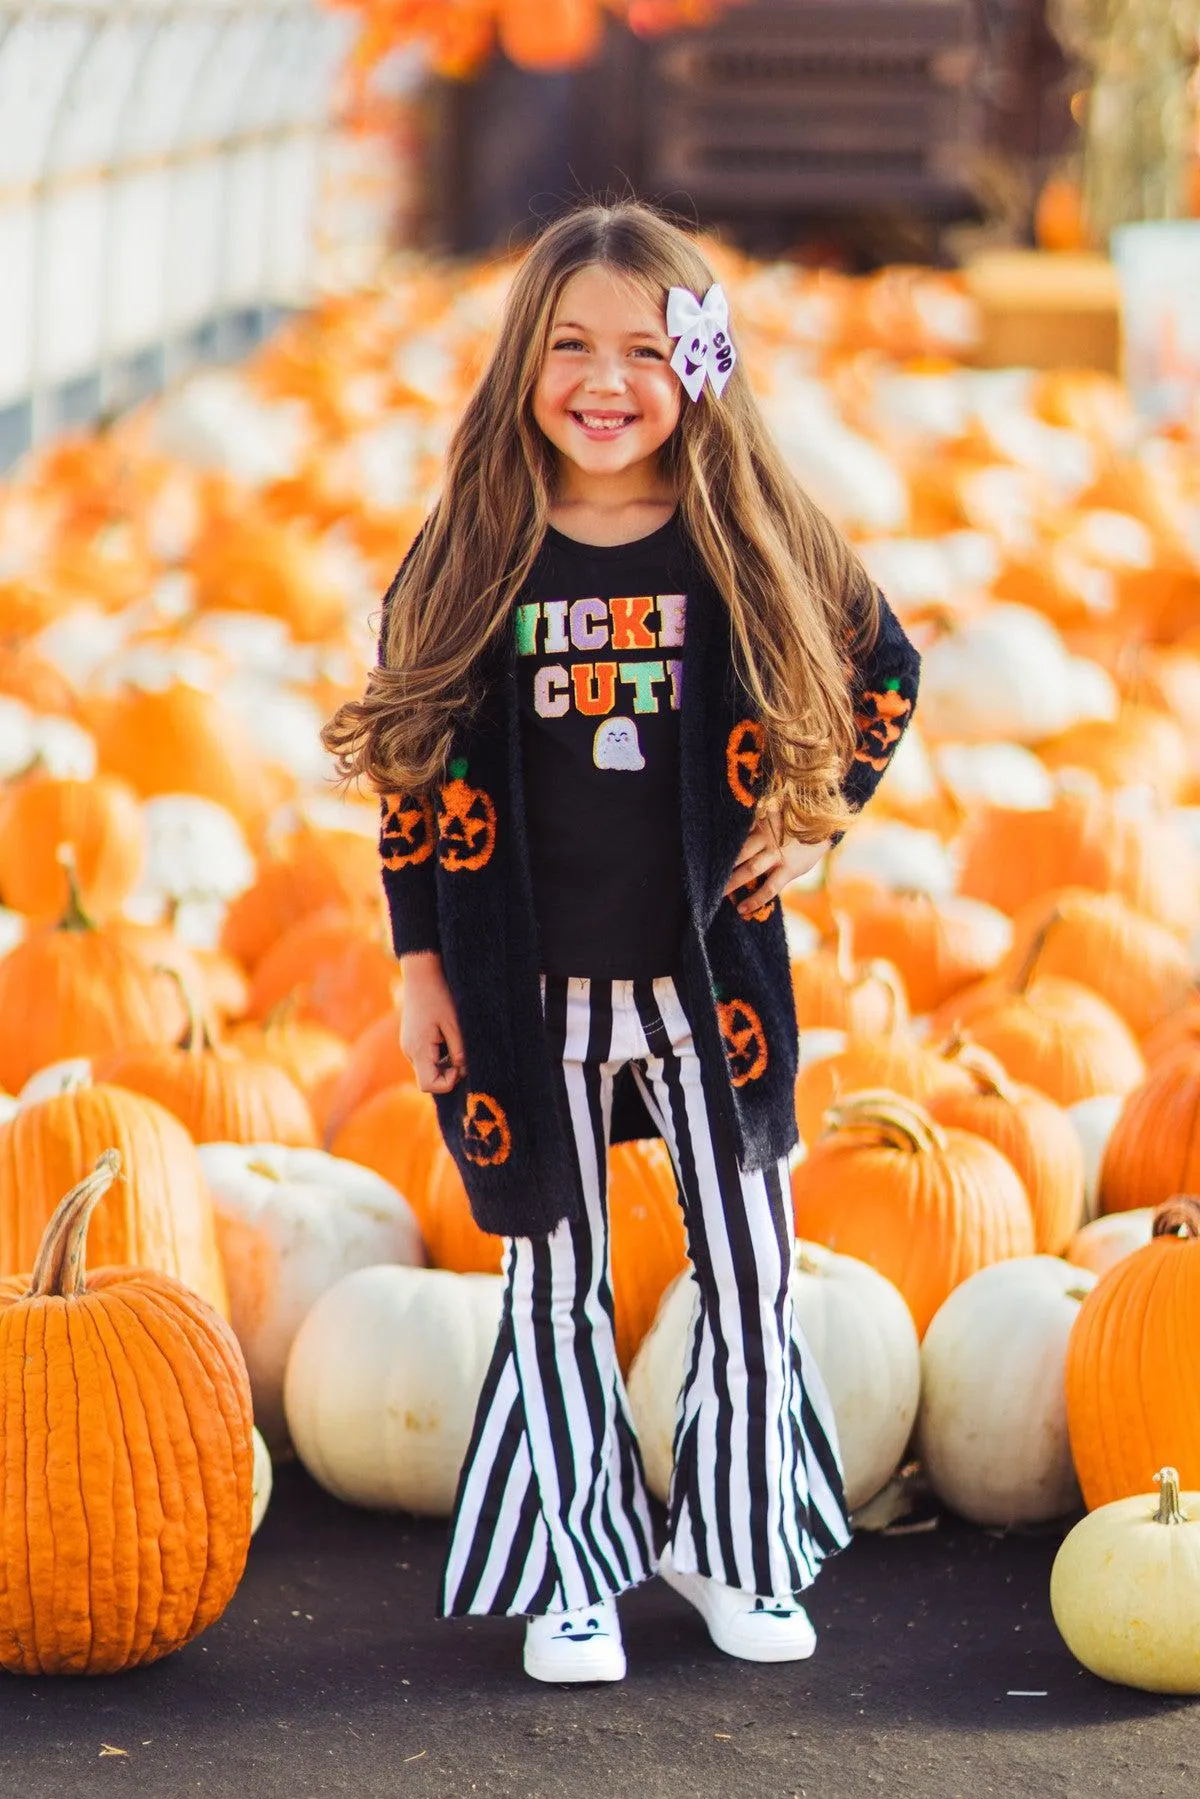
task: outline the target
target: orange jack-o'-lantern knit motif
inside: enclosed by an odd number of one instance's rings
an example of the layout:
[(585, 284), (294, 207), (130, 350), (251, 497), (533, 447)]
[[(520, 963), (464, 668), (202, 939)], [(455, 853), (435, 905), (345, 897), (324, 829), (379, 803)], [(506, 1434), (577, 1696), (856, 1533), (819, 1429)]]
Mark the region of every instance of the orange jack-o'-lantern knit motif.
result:
[(496, 843), (496, 810), (492, 798), (483, 789), (472, 786), (466, 780), (467, 762), (460, 759), (450, 764), (451, 779), (441, 790), (437, 817), (439, 862), (448, 872), (475, 871), (483, 868), (491, 859)]
[(743, 720), (736, 725), (730, 734), (726, 750), (726, 767), (730, 789), (740, 804), (749, 808), (755, 805), (762, 792), (765, 772), (763, 765), (765, 738), (763, 726), (755, 720)]
[(512, 1147), (511, 1131), (505, 1110), (492, 1095), (476, 1091), (467, 1093), (462, 1125), (463, 1135), (463, 1153), (470, 1162), (480, 1167), (497, 1166), (507, 1161)]
[(854, 716), (858, 736), (855, 760), (865, 762), (881, 773), (886, 767), (912, 710), (912, 702), (898, 691), (898, 682), (885, 684), (882, 691), (867, 691), (862, 694)]
[(394, 871), (423, 864), (432, 856), (435, 842), (435, 828), (432, 804), (428, 797), (409, 793), (386, 795), (382, 803), (382, 817), (380, 837), (380, 851), (383, 867)]
[(768, 1062), (768, 1047), (764, 1028), (756, 1011), (746, 1001), (735, 999), (718, 1003), (716, 1010), (732, 1084), (737, 1089), (765, 1074)]

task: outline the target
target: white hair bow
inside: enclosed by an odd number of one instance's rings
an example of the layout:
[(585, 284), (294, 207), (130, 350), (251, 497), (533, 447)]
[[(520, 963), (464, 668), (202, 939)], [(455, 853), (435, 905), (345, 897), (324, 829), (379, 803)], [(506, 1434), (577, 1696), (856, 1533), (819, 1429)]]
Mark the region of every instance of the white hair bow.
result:
[(736, 354), (729, 335), (729, 311), (726, 297), (720, 284), (715, 282), (708, 290), (702, 302), (688, 288), (672, 287), (667, 295), (666, 322), (668, 335), (679, 340), (670, 363), (691, 399), (698, 401), (706, 379), (710, 380), (717, 396), (721, 395), (736, 361)]

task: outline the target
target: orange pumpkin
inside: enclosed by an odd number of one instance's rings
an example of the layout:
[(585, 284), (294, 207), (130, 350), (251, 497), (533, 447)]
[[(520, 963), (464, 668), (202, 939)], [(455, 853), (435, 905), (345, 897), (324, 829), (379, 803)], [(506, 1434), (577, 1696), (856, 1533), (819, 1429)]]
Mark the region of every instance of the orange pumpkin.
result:
[(17, 1093), (34, 1071), (68, 1057), (99, 1055), (124, 1044), (168, 1043), (177, 1039), (187, 1023), (184, 1005), (169, 976), (154, 969), (114, 931), (96, 925), (82, 912), (74, 893), (59, 925), (30, 935), (0, 961), (0, 1089)]
[(1011, 916), (1031, 902), (1051, 899), (1060, 889), (1074, 887), (1120, 894), (1134, 909), (1179, 932), (1189, 932), (1200, 915), (1200, 874), (1195, 853), (1184, 834), (1166, 817), (1128, 814), (1092, 780), (1059, 790), (1049, 807), (1035, 811), (987, 805), (979, 808), (963, 831), (960, 892), (985, 901)]
[(1200, 1199), (1182, 1195), (1161, 1208), (1155, 1217), (1151, 1242), (1113, 1266), (1085, 1298), (1068, 1339), (1065, 1378), (1070, 1445), (1080, 1485), (1089, 1509), (1145, 1491), (1146, 1467), (1178, 1466), (1182, 1486), (1200, 1488), (1200, 1416), (1192, 1373), (1200, 1363)]
[(231, 902), (221, 929), (221, 947), (252, 973), (267, 952), (294, 923), (330, 906), (348, 906), (370, 912), (381, 905), (378, 849), (370, 839), (348, 832), (305, 832), (298, 834), (260, 864), (254, 884)]
[(206, 1026), (189, 1004), (189, 1021), (178, 1045), (142, 1045), (119, 1049), (95, 1061), (95, 1077), (149, 1095), (179, 1119), (195, 1142), (277, 1143), (293, 1147), (317, 1147), (316, 1133), (305, 1097), (283, 1068), (262, 1059), (247, 1058), (213, 1042)]
[(796, 1122), (804, 1143), (812, 1144), (821, 1134), (825, 1112), (848, 1095), (861, 1090), (885, 1090), (926, 1105), (939, 1093), (950, 1091), (969, 1092), (972, 1084), (967, 1073), (920, 1043), (906, 1030), (900, 1028), (880, 1036), (853, 1035), (843, 1050), (809, 1062), (800, 1068), (795, 1085)]
[(68, 878), (60, 852), (70, 845), (82, 904), (98, 917), (116, 911), (138, 884), (145, 852), (145, 830), (138, 798), (126, 783), (102, 774), (87, 781), (60, 779), (36, 769), (7, 788), (0, 800), (0, 901), (20, 912), (42, 917), (60, 916), (69, 901)]
[(111, 1150), (58, 1204), (29, 1272), (0, 1281), (0, 1364), (5, 1425), (2, 1450), (4, 1499), (21, 1525), (5, 1548), (7, 1577), (0, 1587), (0, 1665), (21, 1674), (113, 1673), (151, 1662), (187, 1643), (218, 1618), (240, 1583), (250, 1543), (253, 1505), (252, 1401), (245, 1363), (230, 1327), (191, 1290), (161, 1273), (121, 1265), (88, 1275), (84, 1252), (93, 1210), (121, 1170), (121, 1157)]
[[(891, 892), (871, 884), (850, 889), (844, 900), (853, 922), (853, 942), (861, 958), (882, 958), (897, 969), (911, 1008), (918, 1014), (930, 1013), (995, 968), (1004, 952), (1006, 927), (1000, 914), (960, 900), (941, 901), (921, 891)], [(842, 903), (840, 892), (833, 904)]]
[(261, 1061), (282, 1069), (311, 1106), (314, 1092), (324, 1091), (341, 1077), (349, 1056), (349, 1047), (344, 1039), (321, 1025), (294, 1019), (286, 1006), (261, 1024), (246, 1021), (230, 1029), (225, 1040), (228, 1046), (247, 1059)]
[(94, 1225), (94, 1254), (104, 1263), (141, 1265), (168, 1274), (193, 1288), (228, 1317), (227, 1287), (217, 1245), (213, 1208), (195, 1147), (182, 1125), (167, 1110), (142, 1094), (102, 1084), (80, 1085), (41, 1101), (24, 1104), (0, 1131), (0, 1268), (15, 1270), (31, 1266), (40, 1238), (63, 1191), (84, 1175), (106, 1146), (120, 1150), (128, 1174)]
[(387, 1087), (376, 1093), (349, 1116), (329, 1140), (330, 1152), (374, 1170), (395, 1186), (414, 1209), (425, 1236), (427, 1197), (435, 1157), (443, 1147), (434, 1099), (411, 1082)]
[(572, 68), (590, 59), (598, 49), (602, 40), (604, 27), (603, 10), (596, 0), (499, 0), (496, 8), (499, 42), (504, 52), (513, 63), (530, 70), (549, 71)]
[(65, 676), (49, 661), (35, 651), (29, 643), (18, 641), (0, 642), (0, 693), (19, 698), (35, 712), (71, 716), (77, 711), (76, 696)]
[(1031, 956), (1038, 975), (1060, 977), (1088, 986), (1116, 1010), (1136, 1036), (1141, 1037), (1187, 996), (1190, 983), (1189, 956), (1177, 936), (1155, 921), (1138, 914), (1122, 897), (1075, 888), (1062, 890), (1051, 899), (1034, 901), (1016, 915), (1012, 948), (997, 971), (1000, 978), (1016, 977)]
[(957, 1038), (941, 1050), (970, 1075), (974, 1091), (941, 1093), (929, 1102), (930, 1115), (940, 1123), (973, 1132), (987, 1139), (1006, 1155), (1022, 1179), (1031, 1205), (1037, 1253), (1060, 1256), (1082, 1222), (1084, 1202), (1084, 1155), (1078, 1132), (1066, 1112), (1038, 1090), (1011, 1081), (995, 1058), (967, 1039)]
[(296, 523), (285, 523), (248, 509), (243, 495), (236, 511), (223, 511), (211, 519), (194, 547), (190, 565), (199, 607), (262, 613), (283, 619), (297, 642), (321, 642), (343, 622), (347, 604), (341, 590), (327, 577), (323, 580), (320, 537)]
[(474, 1221), (462, 1177), (452, 1155), (439, 1140), (433, 1155), (424, 1204), (413, 1201), (432, 1266), (462, 1273), (499, 1273), (503, 1266), (504, 1238), (484, 1232)]
[(993, 1053), (1012, 1078), (1038, 1089), (1063, 1106), (1097, 1095), (1128, 1092), (1144, 1075), (1144, 1059), (1128, 1026), (1105, 1000), (1078, 982), (1054, 977), (1034, 978), (1046, 939), (1056, 920), (1053, 912), (1030, 943), (1023, 961), (1007, 979), (992, 978), (954, 998), (937, 1016), (935, 1023), (949, 1030), (968, 1029), (974, 1041)]
[(855, 962), (850, 945), (854, 930), (846, 914), (835, 911), (832, 933), (809, 954), (791, 958), (791, 980), (799, 1030), (828, 1029), (865, 1032), (886, 1031), (905, 1019), (907, 1012), (901, 978), (894, 966), (886, 961)]
[(178, 792), (199, 794), (226, 808), (252, 835), (256, 833), (275, 797), (264, 764), (237, 719), (231, 716), (214, 696), (181, 682), (161, 690), (125, 689), (119, 694), (90, 697), (85, 707), (85, 721), (95, 736), (102, 771), (122, 777), (143, 798)]
[(1178, 1048), (1191, 1047), (1200, 1048), (1200, 995), (1193, 989), (1182, 1003), (1164, 1017), (1143, 1039), (1142, 1048), (1147, 1064), (1151, 1068)]
[(442, 867), (450, 872), (477, 871), (488, 865), (494, 850), (496, 838), (496, 811), (491, 797), (482, 789), (469, 785), (466, 779), (467, 763), (459, 758), (450, 765), (451, 780), (440, 790), (437, 815), (438, 857)]
[(608, 1156), (608, 1206), (616, 1349), (621, 1371), (627, 1372), (637, 1350), (653, 1322), (662, 1294), (688, 1264), (687, 1245), (674, 1171), (667, 1148), (661, 1140), (651, 1139), (612, 1145)]
[(1034, 1230), (1028, 1197), (1012, 1163), (992, 1144), (971, 1132), (940, 1126), (918, 1105), (883, 1092), (854, 1094), (828, 1114), (829, 1129), (792, 1170), (791, 1182), (797, 1235), (869, 1263), (894, 1283), (906, 1300), (921, 1336), (949, 1292), (979, 1269), (1001, 1259), (1034, 1254)]
[(286, 1000), (294, 1000), (295, 1018), (319, 1022), (351, 1042), (376, 1019), (394, 1012), (400, 981), (399, 967), (391, 950), (384, 946), (375, 919), (336, 905), (303, 916), (278, 939), (256, 964), (251, 978), (250, 1017), (263, 1020)]
[(1048, 769), (1082, 768), (1093, 772), (1106, 788), (1145, 787), (1164, 805), (1180, 804), (1188, 782), (1190, 762), (1186, 736), (1178, 723), (1164, 712), (1143, 703), (1123, 705), (1116, 720), (1084, 720), (1038, 745), (1038, 757)]
[(354, 1040), (341, 1073), (327, 1097), (324, 1125), (325, 1142), (330, 1143), (350, 1117), (376, 1094), (393, 1085), (415, 1084), (415, 1071), (399, 1046), (400, 1012), (394, 1011), (380, 1017)]
[(1180, 1192), (1200, 1190), (1200, 1047), (1181, 1047), (1157, 1063), (1141, 1085), (1128, 1094), (1105, 1147), (1099, 1178), (1100, 1209), (1107, 1213), (1159, 1205)]

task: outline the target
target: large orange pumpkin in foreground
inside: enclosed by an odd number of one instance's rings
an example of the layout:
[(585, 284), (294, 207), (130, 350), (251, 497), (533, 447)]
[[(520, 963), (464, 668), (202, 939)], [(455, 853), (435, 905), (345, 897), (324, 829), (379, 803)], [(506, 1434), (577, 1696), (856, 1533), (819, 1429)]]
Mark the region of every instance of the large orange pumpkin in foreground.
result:
[(151, 1662), (181, 1647), (219, 1617), (241, 1580), (251, 1536), (253, 1467), (251, 1394), (243, 1357), (229, 1326), (193, 1292), (162, 1274), (124, 1267), (85, 1272), (85, 1242), (92, 1211), (119, 1173), (121, 1158), (109, 1150), (93, 1173), (66, 1194), (45, 1233), (32, 1272), (0, 1280), (0, 1396), (5, 1422), (0, 1454), (6, 1517), (18, 1525), (5, 1533), (6, 1578), (0, 1585), (0, 1665), (23, 1674), (112, 1673)]
[(995, 1261), (1035, 1253), (1034, 1229), (1028, 1198), (1014, 1167), (998, 1149), (973, 1133), (939, 1126), (922, 1107), (888, 1092), (854, 1094), (828, 1114), (829, 1128), (792, 1172), (791, 1181), (797, 1235), (866, 1262), (890, 1279), (906, 1299), (920, 1336), (947, 1295), (971, 1274)]
[(1200, 1407), (1194, 1370), (1200, 1365), (1200, 1198), (1187, 1196), (1175, 1198), (1157, 1211), (1152, 1241), (1115, 1265), (1085, 1299), (1067, 1342), (1066, 1395), (1071, 1451), (1088, 1509), (1143, 1492), (1146, 1467), (1164, 1466), (1168, 1446), (1184, 1486), (1200, 1488)]

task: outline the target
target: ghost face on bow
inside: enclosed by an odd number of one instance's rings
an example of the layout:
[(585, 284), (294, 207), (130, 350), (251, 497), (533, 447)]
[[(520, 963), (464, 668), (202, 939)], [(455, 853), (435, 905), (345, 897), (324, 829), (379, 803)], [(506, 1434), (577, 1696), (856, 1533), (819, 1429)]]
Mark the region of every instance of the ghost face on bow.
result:
[(556, 307), (548, 345), (532, 401), (534, 420), (558, 453), (564, 487), (620, 476), (635, 484), (654, 480), (659, 452), (674, 430), (680, 415), (682, 388), (670, 365), (674, 345), (666, 332), (664, 314), (637, 284), (613, 270), (595, 264), (579, 271), (565, 284)]

